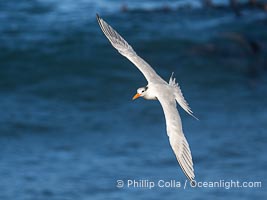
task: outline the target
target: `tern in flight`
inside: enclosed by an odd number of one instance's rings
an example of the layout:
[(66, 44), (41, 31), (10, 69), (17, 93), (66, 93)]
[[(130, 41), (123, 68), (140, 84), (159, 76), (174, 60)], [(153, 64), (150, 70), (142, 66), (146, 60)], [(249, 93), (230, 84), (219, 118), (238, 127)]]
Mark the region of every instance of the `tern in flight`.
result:
[(162, 106), (165, 117), (166, 123), (167, 134), (169, 137), (169, 141), (174, 153), (181, 168), (188, 179), (192, 182), (195, 178), (192, 158), (190, 149), (187, 141), (183, 133), (181, 120), (178, 112), (176, 106), (176, 102), (189, 114), (194, 117), (193, 113), (185, 99), (178, 84), (175, 81), (172, 74), (168, 83), (161, 78), (148, 63), (138, 56), (131, 46), (109, 25), (97, 14), (97, 20), (103, 32), (110, 42), (114, 48), (118, 50), (119, 53), (127, 58), (140, 70), (147, 80), (148, 82), (147, 86), (137, 89), (137, 94), (133, 98), (133, 100), (139, 97), (149, 100), (158, 100)]

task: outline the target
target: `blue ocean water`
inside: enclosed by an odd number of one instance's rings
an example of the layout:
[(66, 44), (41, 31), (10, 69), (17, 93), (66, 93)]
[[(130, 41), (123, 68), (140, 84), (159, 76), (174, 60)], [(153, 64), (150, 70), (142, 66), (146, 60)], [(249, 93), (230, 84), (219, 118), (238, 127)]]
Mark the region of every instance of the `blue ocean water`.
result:
[[(267, 197), (266, 186), (266, 176), (267, 158), (265, 151), (267, 139), (267, 81), (266, 77), (267, 29), (267, 17), (265, 12), (255, 9), (242, 9), (242, 17), (236, 17), (231, 8), (216, 9), (204, 8), (199, 1), (112, 1), (103, 0), (99, 1), (82, 0), (70, 1), (31, 0), (0, 2), (0, 111), (0, 199), (49, 199), (53, 200), (64, 199), (175, 199), (179, 198), (192, 199), (263, 199)], [(222, 181), (261, 182), (261, 187), (244, 187), (240, 188), (212, 187), (184, 187), (186, 179), (179, 166), (169, 145), (162, 109), (157, 101), (131, 100), (137, 88), (147, 85), (144, 77), (133, 65), (114, 50), (100, 30), (95, 18), (96, 11), (126, 38), (140, 56), (149, 62), (164, 79), (168, 80), (173, 71), (183, 92), (193, 111), (200, 120), (196, 121), (179, 108), (185, 134), (191, 147), (197, 181), (202, 182)], [(181, 182), (181, 187), (141, 187), (140, 182), (157, 184), (161, 180), (168, 182)], [(117, 180), (123, 180), (125, 184), (123, 188), (117, 188)], [(128, 181), (137, 181), (136, 187), (127, 186)], [(216, 1), (219, 5), (225, 1)]]

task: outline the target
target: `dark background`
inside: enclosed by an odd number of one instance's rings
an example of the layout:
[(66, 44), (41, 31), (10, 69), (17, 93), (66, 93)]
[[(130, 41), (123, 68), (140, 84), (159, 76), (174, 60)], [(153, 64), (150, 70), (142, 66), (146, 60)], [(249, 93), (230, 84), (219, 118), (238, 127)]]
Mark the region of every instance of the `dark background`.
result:
[[(266, 185), (267, 158), (266, 154), (267, 104), (267, 63), (266, 59), (267, 45), (267, 18), (265, 1), (256, 1), (256, 5), (243, 1), (232, 2), (226, 1), (134, 1), (111, 0), (95, 1), (91, 0), (61, 1), (44, 0), (12, 1), (0, 1), (0, 185), (0, 199), (11, 200), (31, 199), (35, 200), (88, 199), (176, 199), (181, 197), (187, 199), (263, 199), (267, 198)], [(184, 182), (186, 178), (182, 172), (169, 145), (163, 113), (158, 101), (130, 100), (138, 88), (147, 84), (143, 76), (133, 65), (114, 50), (100, 30), (95, 18), (96, 12), (115, 28), (154, 69), (166, 80), (174, 73), (186, 99), (200, 121), (196, 121), (178, 107), (183, 123), (183, 129), (191, 148), (197, 181), (262, 181), (262, 188), (185, 188), (156, 188), (152, 189), (127, 187), (116, 188), (117, 180), (147, 180), (156, 182), (161, 179), (166, 181), (173, 180)]]

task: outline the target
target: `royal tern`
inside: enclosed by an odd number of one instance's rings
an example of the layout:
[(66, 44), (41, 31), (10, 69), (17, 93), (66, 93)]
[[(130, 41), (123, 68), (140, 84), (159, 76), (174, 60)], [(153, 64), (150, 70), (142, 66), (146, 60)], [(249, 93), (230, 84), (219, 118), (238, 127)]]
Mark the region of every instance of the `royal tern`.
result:
[(172, 74), (168, 83), (161, 78), (148, 63), (138, 56), (131, 46), (109, 25), (97, 14), (97, 20), (99, 24), (101, 29), (112, 45), (122, 55), (129, 59), (144, 75), (148, 82), (147, 86), (137, 89), (137, 94), (133, 98), (133, 100), (139, 97), (150, 100), (158, 100), (162, 106), (165, 117), (166, 123), (167, 134), (169, 137), (169, 141), (175, 155), (184, 173), (191, 182), (195, 179), (193, 164), (190, 148), (188, 143), (183, 133), (181, 119), (177, 110), (176, 106), (176, 102), (189, 114), (194, 117), (193, 113), (190, 108), (183, 95), (179, 86), (175, 81)]

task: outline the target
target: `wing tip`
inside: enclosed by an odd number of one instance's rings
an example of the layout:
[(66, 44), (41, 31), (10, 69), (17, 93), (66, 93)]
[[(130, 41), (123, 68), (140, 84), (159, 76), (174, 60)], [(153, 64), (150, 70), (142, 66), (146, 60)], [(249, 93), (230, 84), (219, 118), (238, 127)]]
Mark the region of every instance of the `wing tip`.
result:
[(96, 18), (101, 30), (102, 30), (102, 31), (106, 36), (107, 37), (107, 35), (106, 35), (104, 25), (106, 25), (104, 23), (105, 21), (100, 17), (98, 13), (96, 13)]
[(100, 26), (101, 24), (101, 18), (97, 12), (96, 14), (96, 18), (99, 24)]
[(179, 159), (177, 159), (180, 166), (183, 172), (187, 178), (190, 182), (190, 183), (195, 182), (195, 177), (194, 170), (193, 170), (190, 172), (191, 174), (188, 173), (184, 167)]

